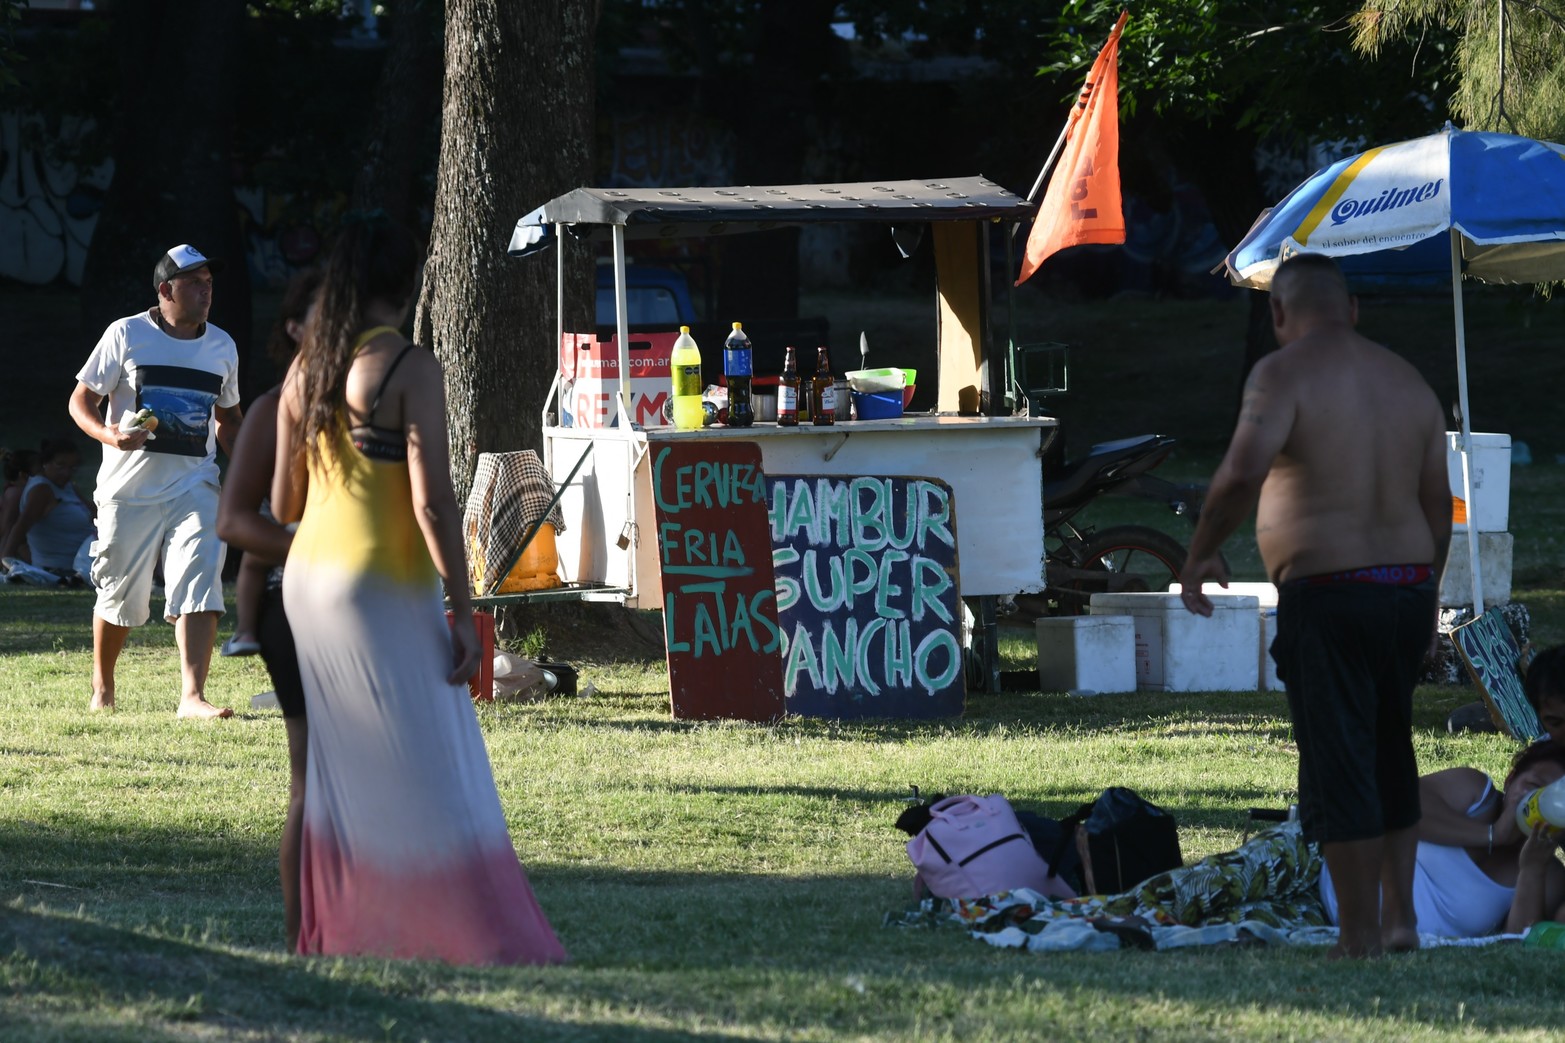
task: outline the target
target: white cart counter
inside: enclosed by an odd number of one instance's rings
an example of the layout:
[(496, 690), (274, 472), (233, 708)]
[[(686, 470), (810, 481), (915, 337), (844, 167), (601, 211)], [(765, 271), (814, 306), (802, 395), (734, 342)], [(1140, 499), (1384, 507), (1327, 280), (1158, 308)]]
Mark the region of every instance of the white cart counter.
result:
[(896, 419), (784, 428), (768, 423), (741, 430), (718, 426), (695, 431), (654, 428), (635, 430), (545, 427), (545, 461), (556, 483), (563, 481), (585, 451), (591, 454), (561, 497), (567, 530), (557, 540), (562, 578), (569, 584), (603, 584), (604, 594), (632, 607), (661, 608), (662, 591), (652, 517), (650, 444), (699, 440), (752, 442), (759, 445), (766, 474), (935, 477), (950, 486), (954, 495), (961, 595), (969, 597), (1041, 592), (1045, 585), (1044, 525), (1040, 475), (1042, 451), (1057, 421), (1047, 417), (908, 416)]

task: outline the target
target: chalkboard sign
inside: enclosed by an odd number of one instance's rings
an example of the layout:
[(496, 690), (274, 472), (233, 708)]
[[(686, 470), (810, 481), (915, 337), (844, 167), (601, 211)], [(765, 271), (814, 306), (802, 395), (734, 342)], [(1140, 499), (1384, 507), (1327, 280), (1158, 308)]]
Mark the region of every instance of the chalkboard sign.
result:
[(749, 442), (705, 442), (653, 443), (650, 447), (672, 708), (675, 718), (772, 720), (784, 713), (781, 667), (781, 641), (771, 559), (766, 494), (759, 447)]
[(1518, 665), (1521, 653), (1511, 629), (1499, 612), (1490, 611), (1451, 631), (1450, 635), (1478, 687), (1496, 725), (1512, 737), (1528, 743), (1545, 733), (1526, 697)]
[(954, 501), (950, 486), (936, 479), (912, 477), (768, 476), (771, 534), (783, 646), (783, 677), (789, 713), (836, 718), (889, 717), (928, 718), (961, 715), (965, 701)]

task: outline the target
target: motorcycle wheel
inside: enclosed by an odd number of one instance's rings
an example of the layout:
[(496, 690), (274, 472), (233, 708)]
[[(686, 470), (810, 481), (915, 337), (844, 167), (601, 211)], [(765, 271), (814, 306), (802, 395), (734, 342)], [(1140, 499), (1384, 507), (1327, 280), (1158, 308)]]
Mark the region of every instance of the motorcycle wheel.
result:
[(1081, 567), (1106, 572), (1103, 584), (1086, 581), (1066, 585), (1066, 589), (1058, 591), (1060, 615), (1086, 614), (1091, 593), (1117, 588), (1121, 591), (1167, 591), (1170, 584), (1177, 582), (1186, 558), (1186, 549), (1177, 540), (1158, 530), (1143, 526), (1127, 525), (1108, 528), (1092, 535), (1083, 549)]

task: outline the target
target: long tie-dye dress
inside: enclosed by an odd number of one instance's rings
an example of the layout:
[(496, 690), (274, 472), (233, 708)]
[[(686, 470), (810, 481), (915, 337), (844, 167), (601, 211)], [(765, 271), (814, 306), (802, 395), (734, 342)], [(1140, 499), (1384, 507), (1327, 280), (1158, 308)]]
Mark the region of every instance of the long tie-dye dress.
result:
[(309, 749), (302, 845), (300, 952), (437, 959), (462, 964), (548, 963), (567, 957), (534, 897), (508, 834), (485, 747), (466, 686), (447, 684), (452, 652), (437, 574), (413, 515), (407, 462), (370, 458), (345, 438), (311, 461), (307, 505), (285, 567), (284, 602), (294, 631), (309, 714)]

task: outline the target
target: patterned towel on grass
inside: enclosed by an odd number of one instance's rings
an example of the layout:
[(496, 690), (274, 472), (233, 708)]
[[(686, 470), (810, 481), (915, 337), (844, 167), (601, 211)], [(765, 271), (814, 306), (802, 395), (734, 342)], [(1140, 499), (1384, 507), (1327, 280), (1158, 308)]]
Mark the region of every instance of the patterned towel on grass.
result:
[[(1322, 862), (1317, 846), (1304, 841), (1297, 823), (1286, 823), (1262, 832), (1239, 847), (1147, 879), (1134, 890), (1115, 895), (1090, 895), (1067, 899), (1052, 898), (1024, 889), (973, 900), (930, 899), (894, 923), (907, 926), (955, 923), (966, 927), (972, 936), (995, 946), (1040, 951), (1100, 951), (1125, 947), (1162, 950), (1218, 944), (1334, 945), (1338, 932), (1327, 921), (1318, 891)], [(1422, 935), (1424, 947), (1483, 945), (1521, 937), (1508, 934), (1470, 940)]]

